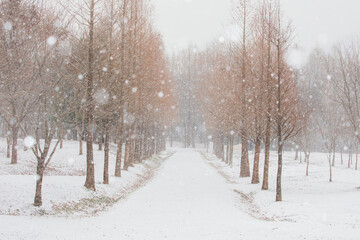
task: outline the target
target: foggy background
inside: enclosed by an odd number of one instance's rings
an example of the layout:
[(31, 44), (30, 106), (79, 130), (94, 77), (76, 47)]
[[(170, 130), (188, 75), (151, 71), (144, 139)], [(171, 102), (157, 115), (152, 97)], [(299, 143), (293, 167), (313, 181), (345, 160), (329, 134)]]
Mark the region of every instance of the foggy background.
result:
[[(206, 43), (218, 38), (231, 30), (225, 28), (231, 21), (231, 16), (230, 12), (232, 4), (232, 0), (154, 0), (155, 19), (158, 29), (163, 35), (168, 52), (176, 51), (186, 46), (190, 42), (202, 47), (206, 46)], [(284, 15), (291, 19), (295, 29), (294, 36), (298, 45), (307, 51), (312, 48), (318, 45), (323, 48), (327, 49), (339, 40), (352, 37), (354, 32), (360, 32), (360, 14), (358, 14), (360, 3), (358, 0), (281, 0)]]

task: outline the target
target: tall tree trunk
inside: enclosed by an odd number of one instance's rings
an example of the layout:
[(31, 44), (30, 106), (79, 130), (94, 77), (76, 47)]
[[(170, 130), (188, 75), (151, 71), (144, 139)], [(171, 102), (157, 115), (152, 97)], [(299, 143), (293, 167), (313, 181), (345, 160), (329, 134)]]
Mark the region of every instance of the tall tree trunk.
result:
[[(160, 154), (161, 148), (161, 133), (159, 129), (157, 129), (156, 134), (156, 139), (155, 137), (156, 143), (156, 153), (157, 155)], [(191, 139), (190, 137), (189, 147), (191, 147)]]
[(17, 154), (17, 148), (18, 148), (17, 144), (19, 128), (17, 126), (13, 126), (12, 129), (12, 149), (11, 160), (11, 164), (17, 164), (17, 159), (18, 161)]
[(141, 139), (140, 124), (135, 128), (136, 138), (134, 140), (134, 163), (139, 163), (140, 161), (140, 143)]
[(297, 149), (296, 148), (295, 159), (293, 160), (297, 161), (298, 160), (298, 156), (299, 150)]
[(358, 151), (359, 145), (357, 141), (355, 145), (356, 151), (356, 157), (355, 166), (355, 170), (359, 169), (358, 168)]
[(223, 137), (220, 133), (216, 133), (213, 139), (215, 141), (213, 142), (214, 154), (215, 154), (217, 158), (222, 159), (220, 160), (224, 161), (223, 146)]
[(143, 130), (145, 131), (144, 136), (144, 143), (142, 144), (144, 144), (143, 148), (145, 149), (143, 149), (144, 153), (143, 158), (142, 160), (146, 160), (148, 158), (149, 146), (149, 140), (148, 131), (147, 129)]
[(230, 156), (229, 158), (230, 166), (233, 167), (233, 153), (234, 141), (234, 137), (236, 136), (232, 135), (230, 137)]
[(82, 136), (79, 136), (79, 155), (83, 155), (83, 143)]
[(96, 190), (95, 185), (94, 161), (93, 154), (93, 135), (92, 131), (93, 125), (93, 114), (94, 110), (93, 93), (93, 74), (94, 52), (94, 14), (95, 4), (94, 0), (91, 0), (90, 7), (89, 33), (88, 58), (88, 75), (86, 92), (86, 96), (87, 110), (86, 108), (87, 128), (86, 130), (87, 134), (86, 142), (87, 150), (87, 156), (86, 154), (87, 162), (87, 169), (85, 185), (86, 189)]
[(278, 164), (276, 188), (276, 201), (282, 201), (282, 187), (281, 183), (282, 179), (282, 162), (283, 144), (281, 143), (281, 139), (278, 139), (279, 143), (278, 144)]
[[(283, 145), (283, 139), (282, 118), (283, 117), (282, 112), (282, 96), (281, 98), (282, 93), (281, 89), (282, 83), (281, 61), (281, 56), (282, 44), (279, 42), (281, 41), (279, 37), (278, 36), (276, 45), (277, 51), (277, 120), (277, 129), (278, 151), (278, 169), (277, 174), (276, 195), (276, 201), (282, 201), (282, 167), (283, 161), (282, 163)], [(281, 29), (280, 26), (280, 20), (279, 23), (279, 30)]]
[(11, 139), (10, 134), (7, 133), (6, 137), (7, 143), (7, 158), (10, 158), (11, 156)]
[(155, 130), (153, 130), (153, 134), (151, 138), (151, 149), (149, 157), (153, 156), (156, 152), (156, 145), (155, 138), (156, 140), (155, 134)]
[(343, 165), (343, 149), (341, 147), (341, 157), (340, 155), (341, 159), (341, 165)]
[(309, 176), (309, 164), (310, 158), (309, 160), (310, 156), (310, 153), (306, 153), (305, 157), (307, 160), (306, 164), (307, 162), (306, 167), (306, 176)]
[(79, 155), (83, 155), (83, 137), (85, 125), (85, 113), (83, 110), (82, 117), (82, 124), (81, 129), (79, 133)]
[[(58, 132), (58, 138), (63, 135), (62, 134), (63, 129), (59, 129)], [(63, 147), (63, 138), (61, 138), (60, 143), (60, 149), (64, 148)]]
[(226, 136), (226, 144), (227, 142), (226, 147), (226, 154), (225, 163), (228, 164), (229, 164), (229, 158), (230, 144), (230, 140), (229, 136)]
[[(101, 126), (99, 130), (98, 131), (98, 151), (102, 151), (103, 147), (103, 141), (104, 143), (103, 138), (104, 135), (103, 130), (103, 126)], [(103, 125), (102, 123), (102, 119), (100, 122), (100, 124)]]
[(117, 148), (116, 159), (115, 172), (115, 176), (117, 177), (121, 177), (121, 170), (122, 150), (123, 140), (122, 136), (118, 136), (117, 143)]
[[(110, 146), (110, 116), (106, 116), (104, 123), (104, 131), (105, 135), (104, 144), (104, 164), (103, 179), (103, 183), (105, 184), (109, 184), (109, 168)], [(111, 0), (110, 22), (109, 27), (108, 53), (112, 54), (113, 52), (112, 46), (113, 44), (113, 37), (114, 15), (114, 0)], [(113, 58), (111, 55), (108, 59), (108, 73), (107, 80), (110, 81), (112, 80), (113, 70), (113, 66), (112, 62)], [(114, 105), (114, 101), (113, 103), (111, 99), (110, 104), (110, 105)]]
[(144, 134), (143, 127), (142, 125), (139, 129), (138, 145), (138, 160), (141, 164), (142, 163), (143, 155), (143, 138)]
[(149, 159), (151, 157), (153, 144), (152, 134), (152, 130), (150, 129), (148, 129), (147, 146), (147, 152), (146, 159)]
[(149, 159), (151, 155), (152, 149), (152, 131), (149, 127), (147, 135), (147, 150), (146, 159)]
[(224, 136), (221, 136), (222, 141), (221, 142), (221, 146), (220, 144), (221, 151), (222, 161), (226, 161), (225, 160), (224, 156), (225, 152), (224, 139), (223, 141)]
[[(241, 88), (241, 101), (242, 115), (246, 115), (246, 108), (247, 100), (245, 96), (246, 83), (247, 77), (247, 43), (246, 39), (247, 33), (248, 9), (247, 2), (244, 0), (242, 8), (243, 13), (242, 30), (242, 46), (241, 69), (241, 78), (240, 82)], [(248, 153), (247, 138), (245, 130), (246, 126), (242, 126), (241, 137), (242, 151), (241, 156), (240, 173), (240, 177), (250, 177), (250, 171)]]
[(139, 137), (134, 140), (134, 149), (135, 147), (134, 154), (134, 162), (136, 163), (140, 163), (140, 142), (141, 140), (139, 136), (137, 136)]
[(123, 135), (124, 131), (123, 114), (121, 110), (120, 120), (119, 118), (117, 133), (117, 150), (116, 157), (115, 172), (115, 176), (117, 177), (121, 177), (121, 168), (122, 152), (122, 148), (124, 140)]
[(44, 163), (45, 163), (44, 159), (40, 158), (42, 159), (38, 159), (37, 168), (36, 184), (36, 188), (34, 202), (34, 206), (38, 207), (42, 206), (42, 187), (43, 177), (45, 165)]
[(136, 141), (133, 139), (130, 140), (129, 156), (129, 167), (134, 167), (134, 158), (135, 146), (134, 142)]
[(191, 144), (192, 148), (196, 148), (196, 144), (195, 139), (194, 129), (192, 129), (191, 134)]
[(257, 138), (255, 144), (255, 152), (254, 157), (253, 170), (252, 179), (251, 183), (254, 184), (258, 184), (260, 182), (259, 177), (259, 162), (260, 152), (261, 142), (259, 138)]
[(272, 106), (272, 97), (273, 93), (271, 89), (272, 89), (272, 68), (271, 70), (272, 64), (272, 35), (273, 35), (272, 31), (273, 29), (271, 25), (272, 13), (271, 7), (268, 11), (269, 16), (266, 16), (269, 25), (265, 29), (264, 35), (267, 35), (266, 66), (266, 86), (265, 91), (266, 89), (267, 105), (266, 119), (265, 142), (265, 147), (264, 168), (264, 172), (263, 179), (262, 190), (268, 190), (269, 168), (269, 163), (271, 138)]
[(108, 174), (109, 168), (109, 163), (110, 145), (110, 125), (109, 120), (107, 117), (105, 120), (105, 137), (104, 156), (104, 166), (103, 179), (103, 183), (105, 184), (109, 184), (109, 172)]
[(128, 170), (129, 164), (129, 160), (130, 144), (130, 140), (128, 139), (126, 139), (125, 144), (125, 152), (124, 161), (124, 165), (123, 169), (126, 171)]
[[(154, 149), (152, 155), (153, 155), (157, 154), (158, 148), (157, 150), (158, 146), (158, 139), (157, 130), (154, 129), (154, 136), (153, 143)], [(189, 147), (190, 147), (190, 145), (186, 146)]]
[(265, 149), (264, 168), (262, 190), (268, 190), (269, 168), (269, 158), (270, 154), (271, 134), (270, 130), (271, 126), (271, 119), (269, 118), (268, 117), (266, 130)]
[(248, 148), (247, 143), (248, 145), (247, 138), (244, 132), (243, 131), (241, 138), (242, 149), (241, 156), (240, 174), (240, 177), (250, 177), (250, 171), (248, 153)]

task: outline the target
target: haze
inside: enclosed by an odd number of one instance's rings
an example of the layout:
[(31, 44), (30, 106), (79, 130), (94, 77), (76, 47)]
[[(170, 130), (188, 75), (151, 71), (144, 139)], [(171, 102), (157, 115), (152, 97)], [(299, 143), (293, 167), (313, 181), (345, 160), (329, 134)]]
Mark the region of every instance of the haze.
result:
[[(231, 0), (154, 0), (156, 25), (163, 36), (168, 51), (175, 51), (184, 47), (190, 42), (197, 44), (200, 47), (222, 35), (225, 31), (225, 26), (229, 23), (230, 19)], [(360, 4), (359, 0), (281, 0), (284, 14), (291, 19), (295, 28), (295, 38), (298, 45), (308, 50), (318, 45), (326, 50), (333, 44), (340, 40), (356, 35), (360, 32), (360, 15), (358, 11)]]

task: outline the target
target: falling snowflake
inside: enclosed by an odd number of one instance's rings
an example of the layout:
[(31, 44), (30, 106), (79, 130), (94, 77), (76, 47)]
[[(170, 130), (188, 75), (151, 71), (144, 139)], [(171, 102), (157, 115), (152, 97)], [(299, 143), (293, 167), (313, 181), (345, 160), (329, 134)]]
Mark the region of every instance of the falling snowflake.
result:
[(220, 43), (224, 43), (225, 41), (225, 39), (222, 35), (220, 38), (219, 36), (219, 41)]
[(31, 136), (26, 136), (24, 139), (24, 146), (27, 148), (32, 148), (35, 144), (36, 143), (35, 139)]
[(56, 44), (57, 40), (58, 39), (54, 36), (51, 36), (47, 38), (47, 44), (50, 46), (52, 46)]
[(39, 176), (41, 175), (37, 175), (34, 177), (36, 181), (39, 181), (41, 177)]
[(12, 29), (12, 23), (8, 21), (3, 24), (3, 29), (6, 31), (11, 31)]
[(301, 50), (297, 49), (290, 49), (286, 57), (286, 60), (288, 64), (292, 67), (296, 69), (300, 69), (302, 67), (306, 64), (307, 58), (306, 56)]

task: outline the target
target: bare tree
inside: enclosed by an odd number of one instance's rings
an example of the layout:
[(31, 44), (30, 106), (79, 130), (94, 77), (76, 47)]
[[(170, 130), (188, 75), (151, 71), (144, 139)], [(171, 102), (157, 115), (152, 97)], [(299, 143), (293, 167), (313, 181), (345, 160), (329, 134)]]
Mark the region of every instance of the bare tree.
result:
[[(30, 116), (31, 126), (32, 132), (35, 133), (35, 139), (29, 135), (22, 123), (21, 119), (17, 118), (17, 122), (26, 137), (24, 140), (25, 147), (30, 148), (37, 159), (37, 172), (36, 189), (34, 201), (35, 206), (42, 206), (42, 183), (45, 171), (57, 149), (62, 139), (65, 132), (61, 132), (57, 135), (59, 129), (64, 129), (68, 112), (62, 107), (71, 105), (67, 102), (66, 81), (62, 81), (65, 74), (65, 66), (69, 61), (68, 51), (63, 48), (67, 46), (67, 32), (65, 27), (54, 24), (61, 19), (60, 15), (43, 8), (39, 7), (34, 10), (39, 16), (39, 24), (32, 37), (35, 39), (34, 53), (36, 61), (36, 89), (33, 94), (39, 96), (39, 100), (36, 102), (36, 106)], [(54, 146), (52, 142), (55, 137), (57, 137)], [(41, 138), (45, 139), (42, 142)]]
[(276, 23), (274, 43), (275, 47), (276, 63), (274, 78), (276, 76), (276, 89), (275, 93), (276, 103), (275, 130), (277, 134), (278, 154), (277, 185), (276, 183), (276, 201), (282, 201), (282, 188), (281, 183), (282, 179), (283, 155), (283, 147), (286, 141), (292, 137), (297, 135), (301, 130), (301, 126), (299, 123), (302, 117), (301, 111), (299, 108), (299, 99), (297, 95), (296, 80), (297, 80), (295, 75), (286, 64), (285, 59), (285, 55), (290, 45), (291, 41), (292, 28), (290, 24), (285, 23), (281, 14), (281, 11), (279, 3), (276, 7)]
[(0, 114), (10, 127), (12, 139), (11, 164), (17, 164), (17, 142), (19, 130), (19, 123), (23, 122), (34, 108), (39, 100), (39, 96), (35, 94), (37, 77), (36, 64), (34, 64), (37, 60), (35, 55), (31, 53), (37, 50), (36, 42), (36, 38), (29, 38), (28, 36), (36, 33), (40, 23), (40, 17), (33, 2), (16, 0), (14, 1), (1, 1), (0, 6), (1, 15), (0, 20), (3, 24), (4, 28), (1, 29), (0, 44), (0, 55), (2, 56), (0, 62), (1, 73), (0, 78), (0, 95), (2, 102)]

